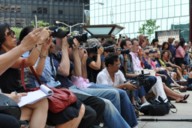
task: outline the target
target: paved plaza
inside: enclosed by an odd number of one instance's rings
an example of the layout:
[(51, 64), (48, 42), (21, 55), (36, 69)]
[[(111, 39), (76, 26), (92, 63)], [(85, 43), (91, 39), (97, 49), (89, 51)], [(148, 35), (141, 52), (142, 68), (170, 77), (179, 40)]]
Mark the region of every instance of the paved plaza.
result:
[[(182, 94), (190, 94), (190, 97), (187, 99), (188, 103), (175, 103), (173, 100), (172, 102), (177, 108), (177, 113), (171, 113), (171, 111), (168, 115), (164, 116), (140, 116), (139, 120), (144, 118), (161, 120), (162, 119), (168, 119), (168, 120), (172, 119), (177, 121), (139, 121), (139, 128), (192, 128), (192, 91), (188, 91)], [(186, 119), (190, 120), (188, 121), (182, 121)]]

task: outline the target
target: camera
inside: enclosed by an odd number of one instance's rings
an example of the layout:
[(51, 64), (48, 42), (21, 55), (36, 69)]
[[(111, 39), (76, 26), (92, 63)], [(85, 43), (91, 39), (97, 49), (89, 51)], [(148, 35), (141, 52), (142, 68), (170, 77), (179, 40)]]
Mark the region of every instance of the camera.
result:
[(112, 46), (102, 47), (104, 48), (104, 52), (111, 52), (109, 53), (114, 52), (115, 52), (114, 45), (110, 45)]
[[(86, 49), (88, 53), (97, 53), (97, 50), (101, 47), (103, 46), (94, 45), (96, 46), (91, 47), (87, 47)], [(110, 45), (112, 46), (103, 47), (104, 52), (115, 52), (114, 45)]]
[(63, 38), (69, 34), (70, 32), (69, 31), (65, 31), (61, 29), (58, 27), (52, 26), (54, 27), (49, 27), (49, 29), (51, 32), (50, 36), (58, 38)]
[(82, 42), (86, 42), (88, 38), (87, 35), (87, 33), (82, 33), (84, 34), (81, 34), (73, 36), (68, 37), (68, 42), (70, 47), (72, 47), (73, 43), (74, 45), (73, 39), (76, 38), (82, 46)]
[(131, 52), (127, 49), (121, 49), (121, 54), (129, 54)]
[(85, 47), (85, 49), (86, 49), (88, 53), (97, 53), (97, 50), (101, 47), (97, 45), (92, 46), (94, 47)]

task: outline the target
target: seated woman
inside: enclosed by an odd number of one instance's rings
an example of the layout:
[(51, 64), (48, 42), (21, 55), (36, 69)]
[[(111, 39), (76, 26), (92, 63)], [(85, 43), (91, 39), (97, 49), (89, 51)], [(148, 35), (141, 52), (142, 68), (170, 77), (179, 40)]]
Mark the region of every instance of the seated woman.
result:
[[(21, 93), (17, 95), (16, 95), (10, 92), (16, 91), (20, 90), (14, 85), (18, 83), (18, 81), (14, 81), (14, 78), (18, 78), (20, 76), (15, 76), (13, 75), (17, 73), (16, 72), (12, 71), (12, 75), (10, 71), (15, 69), (8, 68), (12, 65), (13, 66), (17, 66), (13, 63), (17, 63), (21, 54), (27, 50), (28, 50), (34, 46), (35, 44), (34, 42), (38, 40), (35, 36), (35, 34), (40, 32), (40, 28), (34, 31), (27, 37), (25, 39), (18, 48), (13, 49), (14, 53), (10, 50), (16, 46), (16, 40), (15, 36), (13, 32), (7, 24), (1, 24), (0, 27), (0, 48), (1, 64), (2, 70), (0, 70), (1, 74), (0, 79), (1, 83), (0, 87), (4, 93), (10, 93), (12, 94), (5, 94), (8, 96), (18, 102), (18, 101), (22, 95), (26, 95)], [(44, 128), (46, 121), (47, 117), (48, 105), (47, 99), (42, 100), (30, 105), (27, 105), (21, 108), (21, 120), (30, 120), (30, 128)], [(1, 117), (4, 117), (8, 119), (14, 120), (7, 116), (1, 114)], [(9, 53), (5, 54), (2, 53), (9, 52), (7, 51), (11, 51)], [(19, 47), (23, 49), (18, 50)], [(13, 83), (14, 84), (9, 84), (9, 82)], [(29, 44), (29, 45), (29, 46), (26, 46), (26, 44)], [(9, 74), (7, 77), (5, 74)], [(5, 124), (0, 124), (2, 126)], [(18, 123), (16, 127), (18, 127)], [(30, 44), (29, 43), (30, 41), (31, 45)], [(7, 125), (4, 126), (7, 127)], [(11, 58), (12, 60), (9, 59)], [(9, 123), (11, 122), (6, 122)]]

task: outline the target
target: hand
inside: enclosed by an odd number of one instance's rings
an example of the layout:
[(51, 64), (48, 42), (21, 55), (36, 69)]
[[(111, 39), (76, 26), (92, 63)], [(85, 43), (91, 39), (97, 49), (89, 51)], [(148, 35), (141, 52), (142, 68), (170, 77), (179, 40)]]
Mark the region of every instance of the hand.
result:
[(86, 63), (88, 56), (87, 51), (85, 49), (82, 57), (82, 64), (86, 64)]
[(134, 85), (129, 82), (126, 83), (126, 88), (129, 90), (134, 90), (138, 89), (138, 87)]
[(73, 40), (74, 44), (72, 45), (73, 49), (78, 49), (80, 45), (79, 41), (75, 38)]
[(16, 92), (12, 92), (12, 93), (7, 95), (8, 97), (12, 99), (16, 102), (18, 103), (20, 100), (22, 96), (26, 96), (28, 94), (26, 93), (19, 93), (17, 94)]
[(43, 44), (43, 49), (42, 47), (41, 51), (48, 51), (52, 43), (52, 37), (51, 37), (46, 41), (47, 42)]
[(101, 48), (98, 48), (97, 52), (100, 56), (104, 51), (103, 47), (99, 47)]
[(67, 37), (63, 37), (65, 38), (62, 38), (62, 48), (65, 47), (65, 48), (69, 48), (69, 44), (67, 40)]
[(40, 32), (42, 29), (43, 28), (38, 28), (36, 29), (35, 29), (31, 32), (25, 37), (24, 38), (21, 42), (20, 46), (22, 47), (24, 51), (28, 51), (32, 49), (34, 46), (35, 48), (36, 43), (37, 44), (39, 37), (40, 36), (38, 36)]
[(39, 33), (38, 35), (39, 39), (39, 41), (42, 41), (39, 43), (43, 44), (41, 43), (45, 43), (45, 41), (47, 41), (49, 39), (51, 32), (48, 28), (43, 28)]

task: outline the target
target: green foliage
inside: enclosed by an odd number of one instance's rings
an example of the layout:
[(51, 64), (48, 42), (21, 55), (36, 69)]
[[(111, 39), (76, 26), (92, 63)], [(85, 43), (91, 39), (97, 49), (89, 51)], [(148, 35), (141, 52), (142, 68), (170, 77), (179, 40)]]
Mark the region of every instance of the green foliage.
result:
[(19, 36), (20, 32), (21, 32), (22, 28), (18, 27), (12, 27), (10, 28), (14, 31), (17, 38), (18, 40)]
[[(51, 25), (47, 22), (41, 21), (43, 20), (38, 20), (37, 22), (37, 26), (40, 27), (47, 27)], [(35, 22), (33, 21), (31, 22), (33, 26), (35, 26)]]
[(161, 26), (156, 26), (156, 20), (149, 19), (151, 20), (148, 20), (143, 24), (142, 25), (139, 29), (139, 32), (137, 33), (141, 34), (146, 35), (150, 37), (151, 37), (152, 33), (153, 35), (155, 31), (156, 30)]

